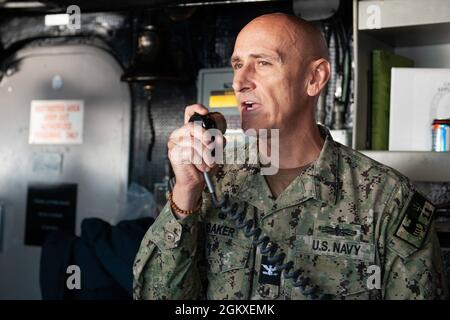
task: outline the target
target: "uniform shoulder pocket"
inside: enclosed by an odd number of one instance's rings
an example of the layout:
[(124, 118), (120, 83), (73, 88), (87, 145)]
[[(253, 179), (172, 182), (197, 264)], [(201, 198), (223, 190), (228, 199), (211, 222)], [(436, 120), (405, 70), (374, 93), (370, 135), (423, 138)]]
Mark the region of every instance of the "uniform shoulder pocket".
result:
[(405, 205), (400, 214), (400, 222), (395, 231), (393, 239), (388, 242), (388, 246), (395, 251), (402, 257), (405, 257), (422, 248), (429, 233), (432, 223), (435, 209), (432, 203), (419, 193), (415, 191), (408, 198)]

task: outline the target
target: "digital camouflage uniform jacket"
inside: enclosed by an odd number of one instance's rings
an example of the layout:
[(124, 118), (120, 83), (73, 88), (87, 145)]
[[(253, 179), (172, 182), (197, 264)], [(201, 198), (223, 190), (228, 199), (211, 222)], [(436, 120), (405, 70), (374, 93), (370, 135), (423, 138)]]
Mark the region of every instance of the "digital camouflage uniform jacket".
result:
[(417, 192), (406, 178), (394, 170), (334, 141), (326, 130), (320, 129), (327, 138), (318, 159), (289, 185), (276, 200), (273, 196), (257, 165), (224, 165), (214, 179), (219, 200), (226, 193), (245, 210), (246, 218), (255, 218), (257, 226), (277, 244), (288, 260), (294, 260), (294, 269), (300, 269), (300, 277), (316, 295), (305, 295), (274, 268), (244, 234), (228, 217), (223, 219), (213, 207), (208, 194), (204, 193), (201, 212), (178, 221), (167, 204), (144, 238), (134, 263), (134, 299), (311, 299), (319, 296), (337, 299), (441, 299), (448, 296), (440, 249), (432, 220), (433, 206)]

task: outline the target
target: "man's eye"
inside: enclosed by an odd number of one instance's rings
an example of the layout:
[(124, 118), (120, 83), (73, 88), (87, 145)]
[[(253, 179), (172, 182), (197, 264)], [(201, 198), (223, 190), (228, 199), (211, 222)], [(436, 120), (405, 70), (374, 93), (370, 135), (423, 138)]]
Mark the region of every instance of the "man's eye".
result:
[(259, 60), (258, 65), (262, 66), (266, 66), (270, 65), (270, 63), (266, 61), (260, 61)]
[(233, 69), (236, 69), (234, 70), (239, 69), (242, 67), (242, 63), (236, 63), (235, 65), (234, 63)]

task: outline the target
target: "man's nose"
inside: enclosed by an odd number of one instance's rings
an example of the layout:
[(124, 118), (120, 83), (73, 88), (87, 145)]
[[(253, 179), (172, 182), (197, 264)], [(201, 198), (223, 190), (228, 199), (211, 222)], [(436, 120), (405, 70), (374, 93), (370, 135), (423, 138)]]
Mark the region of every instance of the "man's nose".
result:
[(247, 66), (248, 67), (242, 67), (241, 69), (235, 70), (233, 79), (233, 83), (232, 86), (235, 92), (236, 93), (240, 93), (250, 91), (254, 89), (255, 88), (255, 84), (253, 80), (253, 77), (251, 67)]

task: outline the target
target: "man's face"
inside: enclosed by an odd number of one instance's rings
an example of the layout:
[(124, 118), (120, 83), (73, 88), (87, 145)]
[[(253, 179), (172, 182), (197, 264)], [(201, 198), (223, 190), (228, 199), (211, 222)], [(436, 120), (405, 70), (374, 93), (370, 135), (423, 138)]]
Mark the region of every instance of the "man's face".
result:
[(243, 29), (236, 40), (231, 62), (234, 72), (233, 87), (238, 101), (243, 130), (264, 128), (269, 129), (286, 129), (295, 122), (301, 111), (302, 102), (306, 96), (306, 87), (304, 61), (301, 54), (294, 44), (296, 38), (284, 24), (277, 24), (263, 19), (254, 21)]

